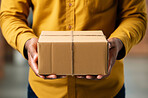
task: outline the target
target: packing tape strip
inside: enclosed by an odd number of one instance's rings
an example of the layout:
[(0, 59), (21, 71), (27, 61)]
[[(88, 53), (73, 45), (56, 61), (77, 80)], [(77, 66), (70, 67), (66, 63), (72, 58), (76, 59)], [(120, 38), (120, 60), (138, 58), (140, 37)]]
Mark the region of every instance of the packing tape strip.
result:
[(73, 41), (74, 43), (73, 31), (71, 32), (72, 42), (72, 75), (74, 75), (74, 45)]

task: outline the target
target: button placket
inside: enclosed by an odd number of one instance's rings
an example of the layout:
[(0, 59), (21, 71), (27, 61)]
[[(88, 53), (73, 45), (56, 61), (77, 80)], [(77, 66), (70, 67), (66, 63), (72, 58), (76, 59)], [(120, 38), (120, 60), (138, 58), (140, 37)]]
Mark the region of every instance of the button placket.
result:
[[(66, 30), (74, 31), (74, 0), (66, 0)], [(76, 98), (76, 91), (75, 88), (76, 90), (75, 83), (75, 77), (69, 76), (68, 75), (67, 86), (67, 92), (68, 98)]]
[(72, 28), (72, 27), (69, 23), (69, 30), (73, 29)]
[(72, 5), (72, 3), (69, 3), (69, 7), (73, 6)]
[(74, 0), (67, 0), (66, 3), (66, 30), (69, 30), (74, 31)]

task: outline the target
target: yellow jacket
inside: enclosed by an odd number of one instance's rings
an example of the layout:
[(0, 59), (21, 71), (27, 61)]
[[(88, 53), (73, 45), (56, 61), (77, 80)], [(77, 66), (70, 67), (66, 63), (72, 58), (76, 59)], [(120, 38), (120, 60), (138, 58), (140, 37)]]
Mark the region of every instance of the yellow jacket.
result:
[[(0, 18), (0, 22), (3, 34), (7, 41), (12, 47), (16, 49), (24, 56), (24, 45), (27, 40), (34, 37), (38, 37), (42, 31), (62, 31), (71, 30), (75, 31), (88, 30), (103, 30), (103, 31), (107, 38), (115, 37), (120, 39), (123, 43), (125, 48), (125, 54), (123, 50), (119, 54), (115, 64), (109, 77), (105, 78), (101, 80), (94, 80), (80, 79), (69, 77), (62, 79), (43, 79), (36, 76), (30, 68), (29, 75), (29, 82), (33, 90), (39, 98), (45, 98), (89, 98), (107, 98), (112, 97), (116, 95), (123, 85), (124, 81), (123, 60), (122, 58), (128, 53), (132, 46), (138, 43), (143, 37), (145, 33), (146, 27), (146, 9), (144, 0), (2, 0)], [(27, 26), (27, 17), (29, 13), (29, 7), (33, 6), (33, 24), (32, 29)]]

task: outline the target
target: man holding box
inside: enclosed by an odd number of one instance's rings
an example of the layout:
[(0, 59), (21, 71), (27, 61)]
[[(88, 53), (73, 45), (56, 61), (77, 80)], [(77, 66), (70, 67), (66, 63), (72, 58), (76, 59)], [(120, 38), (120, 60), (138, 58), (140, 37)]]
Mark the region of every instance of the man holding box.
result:
[[(3, 34), (7, 41), (12, 47), (16, 49), (27, 59), (30, 66), (29, 76), (29, 80), (28, 97), (31, 98), (41, 97), (42, 98), (108, 98), (113, 97), (120, 98), (125, 97), (124, 82), (123, 59), (127, 54), (132, 47), (134, 45), (141, 41), (145, 33), (147, 21), (146, 17), (146, 13), (145, 0), (41, 0), (2, 0), (1, 8), (0, 21)], [(43, 31), (87, 31), (90, 30), (103, 30), (103, 31), (107, 38), (109, 43), (109, 60), (108, 75), (102, 76), (104, 75), (91, 76), (93, 75), (79, 76), (74, 77), (70, 76), (62, 76), (52, 75), (44, 76), (38, 74), (38, 65), (37, 63), (38, 59), (37, 46), (38, 38), (42, 30)], [(33, 22), (32, 29), (27, 26), (27, 17), (29, 13), (29, 9), (31, 6), (33, 9)]]

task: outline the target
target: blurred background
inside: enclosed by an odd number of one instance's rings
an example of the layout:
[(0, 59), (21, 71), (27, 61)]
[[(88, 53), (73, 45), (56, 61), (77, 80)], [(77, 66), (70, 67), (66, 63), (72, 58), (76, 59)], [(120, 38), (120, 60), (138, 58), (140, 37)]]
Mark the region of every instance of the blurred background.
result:
[[(28, 72), (29, 66), (26, 60), (22, 57), (20, 53), (13, 49), (7, 44), (2, 35), (0, 30), (0, 98), (27, 98), (27, 94), (28, 76)], [(125, 65), (125, 78), (126, 94), (126, 98), (148, 98), (148, 87), (147, 83), (148, 79), (148, 38), (148, 30), (144, 38), (138, 45), (134, 46), (130, 52), (126, 57), (124, 61)], [(33, 15), (30, 15), (28, 19), (29, 23), (30, 26), (31, 24), (31, 16)], [(148, 0), (146, 0), (147, 5), (148, 5)], [(148, 11), (148, 7), (147, 6), (147, 11)]]

